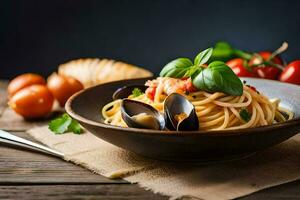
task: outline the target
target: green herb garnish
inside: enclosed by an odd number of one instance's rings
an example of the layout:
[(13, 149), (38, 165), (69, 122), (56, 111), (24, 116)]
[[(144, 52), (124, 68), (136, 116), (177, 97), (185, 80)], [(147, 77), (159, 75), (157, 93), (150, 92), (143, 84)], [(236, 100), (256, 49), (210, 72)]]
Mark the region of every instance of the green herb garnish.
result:
[(69, 115), (65, 113), (60, 117), (57, 118), (53, 120), (49, 123), (49, 129), (56, 134), (62, 134), (68, 132), (72, 132), (76, 134), (81, 134), (83, 131), (80, 125), (76, 120), (72, 119)]
[(231, 95), (239, 96), (243, 94), (243, 85), (241, 81), (230, 68), (224, 63), (220, 61), (214, 61), (205, 68), (196, 76), (193, 79), (193, 85), (198, 89), (210, 92), (222, 92)]
[(138, 88), (134, 88), (132, 92), (133, 97), (137, 97), (143, 94), (143, 92)]
[(212, 54), (213, 50), (212, 48), (208, 48), (198, 54), (194, 60), (194, 64), (189, 58), (179, 58), (170, 62), (164, 67), (160, 73), (160, 76), (177, 78), (190, 77), (192, 78), (193, 84), (196, 88), (206, 91), (211, 92), (222, 92), (231, 95), (240, 96), (243, 92), (243, 85), (241, 81), (228, 66), (224, 63), (220, 61), (215, 61), (209, 64), (207, 68), (203, 65), (208, 62)]
[(194, 61), (194, 65), (199, 66), (203, 65), (204, 64), (208, 61), (211, 56), (213, 52), (213, 48), (209, 48), (201, 52), (195, 57)]
[(172, 61), (165, 66), (160, 73), (160, 76), (163, 77), (167, 77), (180, 78), (185, 76), (185, 75), (190, 69), (193, 65), (193, 64), (191, 60), (187, 58), (179, 58)]
[(241, 118), (246, 122), (248, 122), (251, 118), (251, 114), (245, 109), (241, 109), (239, 113)]
[(165, 66), (160, 73), (160, 76), (163, 77), (182, 78), (183, 77), (192, 77), (195, 73), (199, 73), (201, 70), (201, 66), (207, 62), (212, 54), (213, 49), (209, 48), (201, 52), (195, 57), (194, 62), (194, 63), (188, 58), (179, 58), (172, 61)]

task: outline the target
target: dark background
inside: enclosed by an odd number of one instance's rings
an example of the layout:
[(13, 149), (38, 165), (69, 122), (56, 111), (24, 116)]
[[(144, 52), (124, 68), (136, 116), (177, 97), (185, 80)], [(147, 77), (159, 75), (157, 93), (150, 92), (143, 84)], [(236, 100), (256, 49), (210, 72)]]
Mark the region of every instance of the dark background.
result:
[(199, 50), (213, 45), (216, 41), (223, 40), (229, 41), (236, 47), (252, 51), (275, 49), (284, 41), (288, 41), (290, 45), (289, 51), (283, 55), (288, 60), (300, 58), (300, 1), (283, 0), (279, 1), (256, 0), (248, 1), (218, 1), (214, 0), (198, 1), (194, 0), (168, 1), (119, 0), (101, 1), (82, 0), (14, 1), (1, 1), (0, 12), (0, 78), (10, 78), (18, 74), (26, 72), (34, 72), (47, 75), (57, 68), (58, 64), (77, 58), (90, 57), (111, 58), (124, 61), (144, 67), (158, 73), (163, 65), (170, 60), (179, 56), (193, 57)]

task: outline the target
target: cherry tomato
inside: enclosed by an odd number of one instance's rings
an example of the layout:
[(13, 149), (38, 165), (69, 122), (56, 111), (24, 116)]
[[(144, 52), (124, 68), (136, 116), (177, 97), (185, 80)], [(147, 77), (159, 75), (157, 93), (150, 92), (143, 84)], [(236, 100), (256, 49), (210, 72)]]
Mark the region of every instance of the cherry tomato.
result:
[(242, 77), (256, 77), (256, 74), (255, 74), (247, 69), (244, 65), (244, 60), (241, 58), (236, 58), (231, 60), (226, 63), (233, 71), (237, 76)]
[(10, 82), (7, 89), (9, 97), (11, 97), (18, 91), (26, 87), (34, 84), (38, 84), (45, 85), (46, 83), (45, 79), (41, 76), (36, 74), (31, 73), (27, 73), (18, 76), (12, 80)]
[(156, 87), (150, 87), (146, 89), (145, 93), (148, 98), (152, 100), (154, 100), (155, 95), (156, 91)]
[(277, 80), (279, 76), (281, 71), (277, 68), (275, 67), (267, 66), (265, 67), (260, 67), (254, 68), (254, 72), (261, 78), (268, 79)]
[(279, 78), (280, 81), (287, 82), (300, 85), (300, 60), (296, 60), (287, 65), (281, 74)]
[(52, 93), (53, 95), (58, 101), (61, 106), (64, 106), (69, 97), (70, 97), (75, 93), (83, 89), (84, 88), (82, 84), (77, 80), (72, 77), (68, 76), (65, 76), (54, 74), (49, 77), (47, 85), (49, 89)]
[(32, 85), (18, 91), (10, 100), (8, 104), (10, 105), (10, 106), (14, 111), (22, 116), (27, 119), (31, 119), (43, 117), (49, 114), (52, 110), (53, 102), (54, 102), (54, 98), (52, 94), (48, 88), (44, 85)]
[[(277, 79), (281, 71), (277, 67), (271, 66), (266, 66), (262, 67), (255, 67), (254, 69), (254, 73), (259, 77), (267, 79)], [(249, 62), (249, 66), (254, 65), (260, 64), (262, 61), (259, 56), (253, 56), (251, 60)], [(263, 61), (267, 61), (272, 54), (273, 53), (266, 51), (262, 51), (264, 52), (260, 52), (259, 54), (263, 60)], [(283, 61), (277, 56), (275, 56), (271, 61), (276, 64), (283, 65)]]

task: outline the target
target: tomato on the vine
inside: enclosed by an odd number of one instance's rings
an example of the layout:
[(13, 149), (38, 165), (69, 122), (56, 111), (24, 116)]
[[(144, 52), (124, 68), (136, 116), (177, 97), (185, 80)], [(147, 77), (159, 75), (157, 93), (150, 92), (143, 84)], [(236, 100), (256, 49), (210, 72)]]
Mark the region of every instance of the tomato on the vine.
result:
[[(258, 65), (265, 61), (269, 61), (268, 60), (272, 54), (272, 52), (264, 51), (259, 53), (257, 54), (259, 55), (254, 55), (249, 62), (249, 66), (257, 65), (259, 66), (253, 67), (254, 72), (258, 77), (268, 79), (278, 79), (278, 77), (280, 74), (281, 70), (278, 68), (274, 66), (260, 66)], [(274, 64), (283, 65), (283, 62), (279, 56), (275, 56), (275, 57), (270, 60), (270, 61), (274, 63)]]
[(237, 76), (242, 77), (256, 77), (256, 74), (252, 71), (249, 70), (245, 65), (245, 60), (241, 58), (236, 58), (231, 60), (230, 60), (226, 63), (232, 70)]
[(280, 75), (279, 80), (283, 82), (286, 82), (300, 85), (300, 60), (297, 60), (292, 62), (285, 67), (283, 71)]

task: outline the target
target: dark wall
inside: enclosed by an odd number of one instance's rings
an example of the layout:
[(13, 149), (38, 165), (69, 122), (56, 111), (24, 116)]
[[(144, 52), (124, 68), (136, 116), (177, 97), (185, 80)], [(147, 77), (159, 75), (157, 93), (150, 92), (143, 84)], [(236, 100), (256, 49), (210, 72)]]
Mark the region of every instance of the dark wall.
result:
[(214, 0), (206, 1), (189, 0), (171, 1), (116, 0), (104, 1), (81, 0), (15, 1), (1, 1), (0, 16), (0, 78), (10, 78), (18, 74), (30, 71), (46, 75), (56, 69), (57, 65), (72, 59), (83, 57), (106, 57), (129, 62), (149, 69), (157, 73), (166, 62), (179, 56), (193, 57), (199, 50), (210, 46), (219, 40), (227, 40), (237, 47), (252, 51), (256, 50), (275, 49), (284, 41), (288, 41), (290, 45), (289, 51), (285, 54), (285, 58), (290, 59), (300, 58), (300, 1), (283, 0), (279, 1), (254, 0), (250, 1), (218, 1)]

